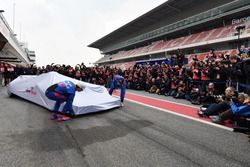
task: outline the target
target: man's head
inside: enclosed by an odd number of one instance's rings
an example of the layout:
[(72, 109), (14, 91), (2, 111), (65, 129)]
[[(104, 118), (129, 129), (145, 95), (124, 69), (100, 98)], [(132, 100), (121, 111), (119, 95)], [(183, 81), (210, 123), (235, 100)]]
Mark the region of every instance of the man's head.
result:
[(232, 63), (236, 63), (237, 61), (237, 56), (235, 55), (231, 55), (230, 58), (230, 62)]
[(235, 89), (232, 87), (227, 87), (225, 91), (225, 94), (227, 97), (231, 97), (235, 95), (236, 93)]
[(245, 49), (245, 45), (241, 45), (240, 48), (241, 52), (242, 51)]
[(209, 83), (208, 86), (209, 89), (213, 89), (214, 87), (214, 83)]
[(249, 105), (250, 101), (250, 96), (248, 94), (244, 94), (245, 98), (244, 103), (247, 104), (248, 103)]
[(242, 103), (244, 103), (246, 96), (245, 94), (239, 94), (238, 97), (238, 101)]
[(79, 92), (83, 91), (85, 88), (86, 87), (84, 83), (80, 83), (80, 82), (76, 84), (76, 90)]

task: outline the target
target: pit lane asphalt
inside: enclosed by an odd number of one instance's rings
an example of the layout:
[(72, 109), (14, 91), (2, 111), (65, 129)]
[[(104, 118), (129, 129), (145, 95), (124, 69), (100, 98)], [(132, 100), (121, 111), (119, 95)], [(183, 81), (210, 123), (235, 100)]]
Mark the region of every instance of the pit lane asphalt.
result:
[(104, 112), (82, 116), (65, 122), (57, 123), (49, 119), (50, 115), (49, 111), (37, 105), (17, 97), (9, 98), (6, 92), (6, 88), (0, 88), (0, 166), (36, 167), (43, 166), (72, 166), (121, 167), (133, 167), (140, 166), (145, 167), (150, 166), (154, 167), (179, 166), (250, 166), (250, 144), (247, 140), (246, 135), (229, 131), (208, 125), (143, 106), (128, 102), (125, 102), (125, 107)]

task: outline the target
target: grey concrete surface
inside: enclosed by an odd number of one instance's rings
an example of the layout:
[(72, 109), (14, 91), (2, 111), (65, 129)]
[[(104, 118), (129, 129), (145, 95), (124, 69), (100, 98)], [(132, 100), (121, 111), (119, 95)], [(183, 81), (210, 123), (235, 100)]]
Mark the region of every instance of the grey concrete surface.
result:
[(0, 88), (0, 120), (1, 124), (0, 129), (0, 166), (7, 167), (13, 166), (22, 167), (58, 167), (77, 167), (84, 166), (97, 167), (135, 167), (198, 166), (250, 166), (250, 144), (244, 134), (236, 133), (176, 116), (129, 102), (125, 102), (125, 107), (95, 114), (91, 114), (75, 118), (65, 122), (58, 123), (49, 119), (51, 115), (49, 111), (39, 106), (17, 97), (9, 98), (6, 92), (6, 88)]

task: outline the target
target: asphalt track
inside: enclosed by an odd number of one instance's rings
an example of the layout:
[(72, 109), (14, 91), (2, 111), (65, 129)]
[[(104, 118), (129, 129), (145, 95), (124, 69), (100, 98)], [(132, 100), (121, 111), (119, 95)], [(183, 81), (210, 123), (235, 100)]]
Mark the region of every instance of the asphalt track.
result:
[[(86, 115), (64, 122), (58, 123), (49, 119), (50, 115), (49, 111), (39, 106), (17, 97), (9, 98), (6, 92), (6, 88), (0, 88), (0, 165), (5, 167), (14, 166), (23, 167), (58, 166), (62, 167), (66, 166), (115, 167), (133, 167), (140, 166), (144, 167), (189, 166), (250, 166), (250, 144), (247, 140), (246, 135), (199, 122), (155, 109), (127, 101), (125, 103), (125, 107), (95, 114)], [(161, 96), (149, 95), (158, 98), (166, 98)], [(143, 92), (144, 96), (149, 94)]]

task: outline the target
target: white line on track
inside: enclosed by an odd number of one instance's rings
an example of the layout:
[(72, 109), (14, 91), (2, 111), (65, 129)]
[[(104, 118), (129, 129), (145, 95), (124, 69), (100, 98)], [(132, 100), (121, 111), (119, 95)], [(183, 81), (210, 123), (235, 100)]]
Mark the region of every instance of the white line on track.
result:
[[(233, 131), (233, 129), (222, 125), (217, 124), (203, 120), (195, 118), (193, 118), (193, 117), (178, 113), (168, 110), (153, 106), (149, 105), (136, 101), (129, 99), (125, 99), (128, 101), (141, 105), (149, 107), (155, 109), (168, 113), (182, 117), (186, 118), (199, 122), (212, 126), (220, 128), (225, 130), (232, 131)], [(114, 95), (116, 96), (114, 97), (120, 97), (118, 96)]]

